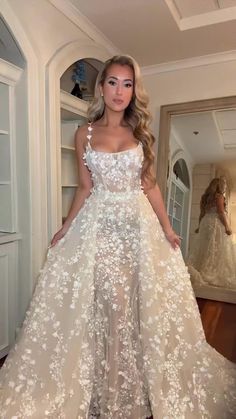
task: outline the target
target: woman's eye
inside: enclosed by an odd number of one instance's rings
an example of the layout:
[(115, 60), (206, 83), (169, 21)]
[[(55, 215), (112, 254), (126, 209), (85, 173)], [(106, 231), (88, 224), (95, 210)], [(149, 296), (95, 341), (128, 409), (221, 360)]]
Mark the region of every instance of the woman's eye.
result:
[(132, 87), (132, 84), (130, 83), (125, 83), (125, 87), (130, 88)]
[(109, 84), (112, 86), (115, 86), (116, 82), (113, 80), (109, 80), (108, 83)]

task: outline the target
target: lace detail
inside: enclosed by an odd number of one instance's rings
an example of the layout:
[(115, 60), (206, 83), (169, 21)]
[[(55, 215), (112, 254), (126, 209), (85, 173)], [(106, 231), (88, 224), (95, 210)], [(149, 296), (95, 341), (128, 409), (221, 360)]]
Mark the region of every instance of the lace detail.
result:
[(213, 207), (202, 219), (200, 224), (199, 233), (196, 235), (192, 250), (187, 262), (188, 265), (192, 283), (197, 286), (208, 285), (212, 285), (218, 287), (222, 287), (236, 290), (236, 251), (231, 236), (226, 235), (225, 228), (221, 222), (215, 207)]
[(48, 251), (47, 260), (41, 273), (19, 337), (0, 373), (1, 392), (0, 403), (0, 419), (48, 418), (53, 419), (144, 419), (152, 414), (154, 419), (232, 419), (236, 417), (236, 367), (207, 344), (202, 327), (198, 309), (187, 270), (183, 262), (180, 250), (174, 251), (166, 239), (151, 205), (141, 189), (140, 180), (143, 152), (141, 147), (116, 154), (95, 152), (88, 145), (84, 158), (93, 177), (94, 187), (90, 197), (85, 202), (64, 238)]
[(91, 146), (92, 132), (93, 128), (90, 124), (88, 127), (89, 133), (87, 136), (88, 142), (83, 158), (91, 173), (94, 187), (93, 189), (93, 193), (98, 192), (120, 192), (127, 193), (140, 191), (142, 189), (141, 184), (141, 175), (143, 160), (143, 152), (141, 143), (137, 146), (121, 152), (114, 153), (94, 150)]

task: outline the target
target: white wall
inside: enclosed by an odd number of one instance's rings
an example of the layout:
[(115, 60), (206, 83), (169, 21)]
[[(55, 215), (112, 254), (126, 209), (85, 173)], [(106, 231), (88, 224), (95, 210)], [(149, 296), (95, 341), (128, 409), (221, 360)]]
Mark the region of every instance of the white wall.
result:
[(79, 39), (86, 42), (89, 40), (88, 36), (84, 33), (51, 4), (48, 0), (7, 0), (18, 19), (21, 23), (27, 36), (34, 48), (39, 60), (44, 64), (48, 62), (55, 53), (57, 51), (69, 43)]
[(160, 106), (164, 105), (213, 98), (236, 95), (236, 61), (230, 61), (221, 63), (205, 65), (193, 68), (183, 69), (144, 76), (144, 83), (150, 98), (150, 107), (153, 117), (153, 127), (155, 136), (158, 137), (159, 129), (159, 118)]

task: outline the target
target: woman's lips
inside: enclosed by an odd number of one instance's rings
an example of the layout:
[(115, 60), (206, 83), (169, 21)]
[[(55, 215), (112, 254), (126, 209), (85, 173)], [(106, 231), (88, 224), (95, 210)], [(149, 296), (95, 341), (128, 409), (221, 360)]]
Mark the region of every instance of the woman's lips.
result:
[(121, 99), (113, 99), (113, 102), (119, 105), (123, 103), (124, 101)]

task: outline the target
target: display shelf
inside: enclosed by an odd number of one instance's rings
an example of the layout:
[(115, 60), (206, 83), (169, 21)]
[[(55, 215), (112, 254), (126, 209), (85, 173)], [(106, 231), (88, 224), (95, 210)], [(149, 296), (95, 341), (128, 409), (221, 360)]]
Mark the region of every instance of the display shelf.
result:
[(75, 151), (75, 147), (71, 146), (67, 146), (63, 145), (61, 147), (62, 150)]
[(0, 244), (6, 244), (6, 243), (18, 241), (22, 239), (22, 235), (19, 233), (4, 233), (0, 232)]
[(60, 149), (60, 161), (58, 173), (60, 181), (59, 184), (60, 187), (58, 191), (59, 195), (58, 204), (59, 204), (58, 215), (59, 219), (58, 224), (64, 221), (68, 213), (77, 187), (78, 187), (78, 172), (75, 148), (75, 133), (77, 128), (87, 123), (87, 114), (89, 103), (92, 100), (95, 83), (98, 72), (104, 63), (92, 58), (85, 58), (81, 60), (84, 73), (84, 79), (79, 81), (82, 92), (83, 99), (78, 98), (70, 93), (74, 86), (74, 82), (72, 79), (72, 74), (75, 74), (75, 70), (77, 63), (72, 64), (65, 72), (62, 76), (60, 82), (61, 89), (60, 94), (61, 120), (61, 140), (59, 145)]
[(77, 188), (78, 186), (78, 184), (66, 184), (61, 186), (63, 187), (61, 188)]
[(64, 221), (68, 213), (77, 187), (78, 187), (78, 172), (76, 158), (74, 139), (77, 128), (87, 122), (87, 115), (88, 103), (64, 91), (61, 91), (61, 142), (60, 146), (61, 152), (61, 192), (60, 190), (61, 198), (61, 220)]

